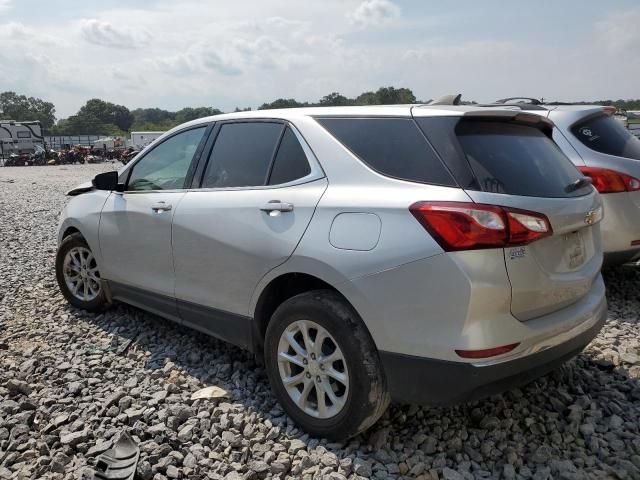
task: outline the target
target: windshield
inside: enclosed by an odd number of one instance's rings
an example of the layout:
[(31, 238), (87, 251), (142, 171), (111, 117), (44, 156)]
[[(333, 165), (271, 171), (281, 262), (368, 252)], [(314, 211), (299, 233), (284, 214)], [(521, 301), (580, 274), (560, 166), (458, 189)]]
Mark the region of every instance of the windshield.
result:
[(588, 118), (574, 125), (571, 129), (572, 133), (578, 140), (589, 148), (598, 152), (610, 155), (640, 160), (640, 141), (634, 136), (618, 121), (607, 115), (603, 114)]

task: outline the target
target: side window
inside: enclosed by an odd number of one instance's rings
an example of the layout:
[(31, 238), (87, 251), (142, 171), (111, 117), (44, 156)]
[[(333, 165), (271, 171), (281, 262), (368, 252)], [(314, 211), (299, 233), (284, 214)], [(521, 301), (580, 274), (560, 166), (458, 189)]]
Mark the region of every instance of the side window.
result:
[(202, 188), (246, 187), (251, 186), (261, 186), (265, 185), (272, 157), (283, 128), (283, 124), (266, 122), (225, 123), (221, 128), (216, 139), (204, 176), (202, 184)]
[(134, 166), (128, 181), (127, 191), (162, 190), (183, 189), (185, 181), (191, 162), (205, 131), (205, 126), (179, 133), (158, 145), (138, 162)]
[(384, 175), (409, 181), (450, 186), (456, 186), (455, 181), (429, 145), (413, 120), (402, 118), (341, 118), (317, 118), (318, 122), (346, 147), (371, 168)]
[(307, 176), (311, 171), (309, 164), (303, 149), (291, 128), (287, 127), (278, 149), (269, 179), (268, 185), (277, 185), (287, 183)]

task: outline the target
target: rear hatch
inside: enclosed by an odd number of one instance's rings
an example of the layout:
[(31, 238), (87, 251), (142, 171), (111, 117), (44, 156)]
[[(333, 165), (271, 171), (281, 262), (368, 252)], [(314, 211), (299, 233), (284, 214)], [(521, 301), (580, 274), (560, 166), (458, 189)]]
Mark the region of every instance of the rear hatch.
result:
[(413, 109), (415, 119), (471, 199), (476, 203), (495, 205), (532, 212), (536, 216), (547, 219), (551, 228), (550, 234), (529, 244), (504, 248), (505, 264), (512, 290), (511, 311), (518, 320), (526, 321), (566, 307), (586, 295), (599, 273), (602, 261), (599, 227), (602, 211), (598, 194), (551, 139), (551, 124), (543, 117), (505, 110), (469, 112), (462, 116), (427, 116), (418, 109)]

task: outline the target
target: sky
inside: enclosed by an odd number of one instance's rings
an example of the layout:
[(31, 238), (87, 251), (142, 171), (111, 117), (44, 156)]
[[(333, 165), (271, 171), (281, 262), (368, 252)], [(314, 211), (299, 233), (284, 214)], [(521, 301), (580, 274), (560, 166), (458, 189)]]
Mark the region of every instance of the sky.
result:
[(0, 0), (0, 90), (39, 97), (55, 103), (58, 119), (74, 114), (89, 98), (99, 98), (132, 108), (156, 107), (175, 110), (188, 106), (212, 106), (228, 112), (236, 107), (254, 107), (277, 98), (295, 98), (300, 101), (315, 101), (333, 91), (350, 97), (383, 86), (410, 87), (418, 98), (425, 100), (447, 94), (462, 93), (464, 98), (484, 102), (515, 95), (570, 101), (640, 97), (640, 3), (635, 0), (539, 0), (535, 1), (477, 0), (193, 0)]

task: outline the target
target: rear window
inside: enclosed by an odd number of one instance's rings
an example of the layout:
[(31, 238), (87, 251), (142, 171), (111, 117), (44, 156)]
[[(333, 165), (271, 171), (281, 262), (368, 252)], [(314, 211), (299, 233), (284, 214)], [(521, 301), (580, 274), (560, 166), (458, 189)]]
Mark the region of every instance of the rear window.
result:
[(640, 159), (640, 141), (635, 137), (618, 121), (607, 115), (599, 115), (587, 119), (574, 125), (571, 129), (573, 134), (578, 140), (589, 148), (598, 152), (611, 155), (633, 159)]
[(318, 118), (317, 121), (361, 160), (371, 168), (384, 175), (408, 181), (449, 186), (456, 186), (456, 183), (412, 119), (402, 118)]
[(555, 143), (540, 130), (534, 127), (513, 123), (470, 119), (458, 120), (454, 124), (449, 117), (417, 119), (429, 139), (434, 121), (449, 125), (448, 135), (440, 129), (438, 138), (434, 145), (448, 164), (458, 163), (461, 173), (466, 168), (476, 178), (474, 182), (465, 182), (467, 189), (522, 196), (543, 197), (561, 197), (585, 195), (592, 191), (592, 187), (588, 185), (573, 191), (567, 187), (583, 177)]

